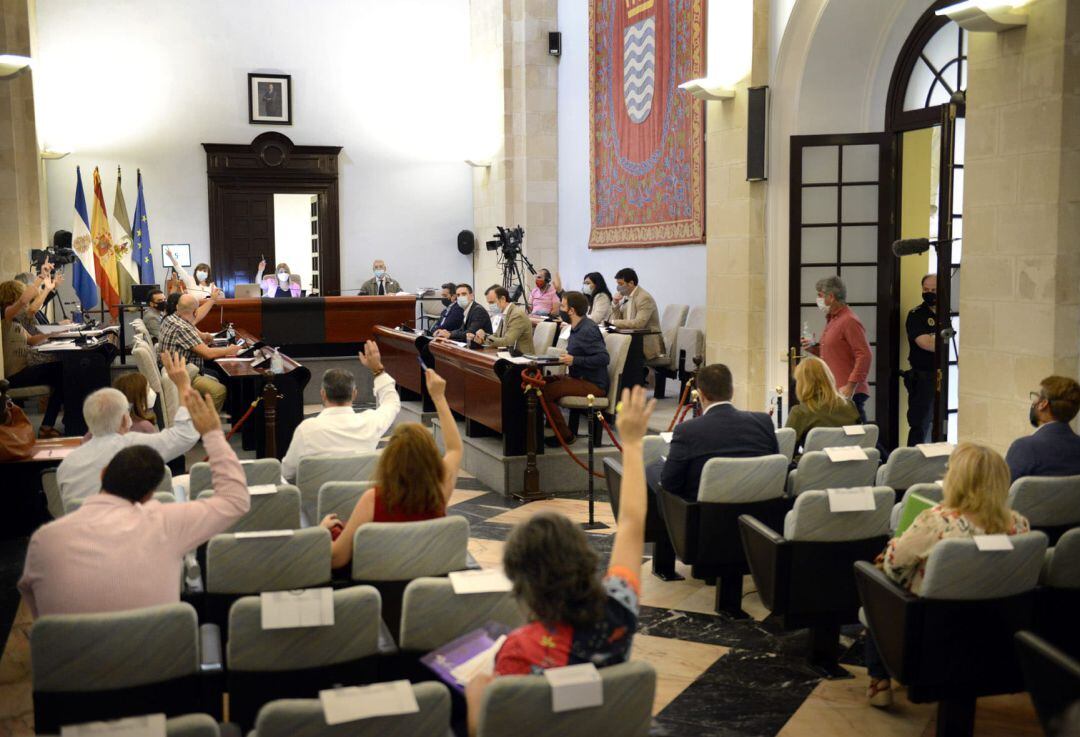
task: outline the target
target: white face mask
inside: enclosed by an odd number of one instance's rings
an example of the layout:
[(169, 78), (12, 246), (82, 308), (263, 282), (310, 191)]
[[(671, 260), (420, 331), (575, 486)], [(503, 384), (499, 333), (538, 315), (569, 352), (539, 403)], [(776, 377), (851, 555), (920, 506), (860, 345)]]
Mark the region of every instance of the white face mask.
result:
[(208, 272), (203, 270), (198, 270), (195, 274), (197, 280), (201, 281), (205, 281), (208, 276)]
[(582, 288), (582, 292), (587, 296), (591, 296), (593, 292), (593, 287), (589, 284), (584, 284)]
[(457, 303), (463, 310), (468, 308), (469, 304), (469, 300), (467, 296), (457, 296)]
[(279, 282), (284, 283), (289, 280), (289, 274), (286, 272), (279, 272), (277, 275)]
[(385, 270), (383, 269), (376, 268), (375, 270), (374, 268), (374, 276), (378, 279), (379, 279), (383, 278), (385, 274)]
[(497, 302), (488, 304), (488, 309), (490, 314), (495, 315), (499, 314), (501, 311), (499, 306)]
[(819, 295), (816, 299), (817, 308), (824, 312), (828, 312), (829, 308), (826, 304), (824, 298)]

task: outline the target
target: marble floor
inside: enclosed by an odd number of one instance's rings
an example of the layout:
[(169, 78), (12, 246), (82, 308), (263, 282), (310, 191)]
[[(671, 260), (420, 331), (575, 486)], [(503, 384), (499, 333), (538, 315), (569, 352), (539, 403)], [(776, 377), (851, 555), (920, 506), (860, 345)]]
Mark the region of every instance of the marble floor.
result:
[[(787, 633), (769, 618), (749, 577), (745, 580), (743, 606), (752, 618), (738, 621), (713, 613), (714, 589), (700, 581), (664, 582), (650, 575), (648, 558), (643, 562), (640, 627), (634, 641), (633, 658), (651, 663), (658, 674), (651, 734), (657, 737), (848, 736), (920, 737), (934, 734), (934, 707), (909, 703), (898, 689), (894, 707), (886, 712), (866, 706), (864, 694), (868, 681), (864, 668), (858, 666), (859, 641), (845, 639), (852, 651), (844, 661), (852, 679), (828, 681), (806, 666), (801, 654), (805, 645), (805, 632)], [(29, 652), (30, 615), (13, 591), (26, 540), (1, 545), (0, 626), (11, 622), (0, 664), (0, 736), (33, 734)], [(471, 526), (470, 554), (482, 567), (499, 567), (505, 540), (514, 524), (543, 509), (554, 510), (582, 523), (588, 519), (588, 502), (577, 495), (521, 506), (489, 490), (474, 478), (462, 476), (451, 502), (451, 512), (468, 518)], [(1041, 735), (1029, 698), (1022, 694), (979, 700), (976, 735)], [(611, 550), (611, 529), (587, 533), (590, 542), (603, 557)], [(610, 507), (601, 496), (595, 509), (597, 518), (613, 526)]]

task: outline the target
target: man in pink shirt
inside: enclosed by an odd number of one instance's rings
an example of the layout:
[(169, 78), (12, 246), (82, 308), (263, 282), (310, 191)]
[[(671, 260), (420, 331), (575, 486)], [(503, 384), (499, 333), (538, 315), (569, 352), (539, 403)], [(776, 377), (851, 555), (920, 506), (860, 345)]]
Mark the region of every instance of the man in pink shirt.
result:
[(872, 356), (864, 327), (856, 315), (846, 303), (846, 287), (838, 275), (819, 280), (816, 284), (818, 306), (826, 315), (826, 326), (817, 345), (805, 337), (801, 340), (803, 349), (821, 357), (835, 376), (839, 393), (852, 400), (858, 411), (861, 423), (866, 423), (865, 403), (869, 397), (869, 386), (867, 382)]
[(153, 493), (164, 474), (164, 462), (156, 450), (142, 444), (119, 450), (102, 472), (102, 492), (87, 499), (80, 509), (40, 528), (30, 539), (23, 576), (17, 585), (34, 616), (118, 611), (179, 602), (182, 563), (186, 553), (232, 526), (251, 506), (244, 472), (223, 434), (217, 412), (208, 394), (204, 398), (188, 387), (182, 399), (209, 455), (214, 492), (212, 497), (189, 502), (163, 504), (153, 499)]
[(536, 286), (531, 292), (530, 296), (531, 314), (536, 315), (559, 315), (561, 300), (555, 287), (552, 283), (550, 271), (543, 267), (537, 272), (535, 281)]

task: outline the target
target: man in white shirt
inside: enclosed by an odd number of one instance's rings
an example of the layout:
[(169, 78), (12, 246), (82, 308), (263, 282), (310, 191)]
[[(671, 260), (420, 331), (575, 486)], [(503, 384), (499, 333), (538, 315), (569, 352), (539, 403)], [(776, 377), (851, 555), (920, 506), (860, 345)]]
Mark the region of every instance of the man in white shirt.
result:
[(324, 408), (318, 416), (303, 421), (295, 430), (292, 441), (282, 462), (282, 472), (285, 479), (291, 483), (295, 480), (300, 459), (308, 457), (356, 454), (376, 450), (380, 439), (392, 425), (400, 410), (400, 401), (393, 378), (384, 372), (378, 347), (374, 341), (368, 340), (358, 360), (374, 374), (374, 391), (378, 408), (357, 413), (351, 408), (356, 396), (355, 380), (351, 372), (338, 369), (330, 369), (323, 375), (321, 393)]
[[(121, 449), (137, 445), (145, 445), (157, 451), (167, 463), (192, 448), (199, 438), (186, 407), (179, 407), (172, 426), (158, 433), (145, 433), (129, 432), (132, 422), (128, 399), (116, 389), (106, 388), (93, 392), (84, 400), (83, 411), (92, 438), (68, 454), (57, 469), (57, 479), (65, 511), (101, 491), (101, 472)], [(186, 363), (179, 355), (162, 352), (161, 359), (169, 377), (176, 385), (179, 396), (183, 397), (190, 384)]]

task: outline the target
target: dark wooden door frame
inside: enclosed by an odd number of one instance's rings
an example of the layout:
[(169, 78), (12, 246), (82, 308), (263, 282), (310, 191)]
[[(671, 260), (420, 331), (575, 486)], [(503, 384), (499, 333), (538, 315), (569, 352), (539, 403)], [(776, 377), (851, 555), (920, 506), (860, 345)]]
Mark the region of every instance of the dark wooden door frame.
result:
[(340, 254), (338, 188), (338, 156), (342, 146), (297, 146), (286, 136), (277, 132), (267, 132), (255, 137), (250, 144), (227, 144), (203, 143), (207, 156), (211, 264), (226, 263), (228, 247), (223, 198), (225, 192), (316, 194), (319, 202), (320, 288), (323, 295), (340, 294)]

